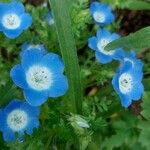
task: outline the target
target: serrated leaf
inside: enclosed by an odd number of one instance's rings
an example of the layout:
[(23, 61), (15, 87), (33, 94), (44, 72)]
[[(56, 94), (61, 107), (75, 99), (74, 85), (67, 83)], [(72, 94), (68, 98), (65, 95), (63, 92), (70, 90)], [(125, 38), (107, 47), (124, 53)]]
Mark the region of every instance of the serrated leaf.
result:
[(118, 39), (108, 44), (105, 48), (107, 50), (112, 50), (118, 48), (124, 48), (129, 50), (133, 49), (132, 50), (140, 51), (144, 49), (150, 48), (150, 26), (143, 28), (140, 30), (134, 33), (132, 33), (129, 35)]
[(102, 145), (102, 147), (105, 147), (109, 150), (111, 150), (116, 147), (120, 147), (125, 141), (125, 140), (128, 135), (127, 133), (123, 132), (118, 132), (117, 134), (113, 135), (109, 138), (106, 138)]

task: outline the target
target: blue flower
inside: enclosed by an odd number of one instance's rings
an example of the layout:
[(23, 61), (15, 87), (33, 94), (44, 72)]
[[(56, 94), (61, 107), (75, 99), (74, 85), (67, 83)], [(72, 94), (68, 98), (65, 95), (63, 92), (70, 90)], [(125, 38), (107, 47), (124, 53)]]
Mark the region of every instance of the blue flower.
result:
[(112, 14), (111, 9), (109, 5), (97, 2), (93, 2), (90, 7), (90, 12), (95, 21), (98, 25), (102, 26), (112, 23), (115, 19), (113, 13)]
[(128, 63), (129, 69), (131, 66), (134, 70), (141, 71), (142, 71), (143, 65), (142, 61), (141, 60), (137, 58), (136, 53), (134, 51), (126, 52), (123, 50), (120, 51), (120, 52), (116, 54), (114, 59), (119, 60), (121, 64), (120, 63), (120, 67), (124, 66), (124, 64), (125, 62), (127, 66)]
[(45, 45), (40, 44), (34, 45), (36, 44), (31, 44), (27, 42), (26, 42), (21, 46), (21, 50), (20, 55), (22, 56), (23, 55), (25, 51), (29, 50), (36, 49), (44, 53), (43, 54), (43, 55), (47, 53), (47, 51), (44, 46)]
[(15, 1), (10, 2), (12, 3), (0, 3), (0, 31), (1, 31), (9, 38), (13, 39), (19, 36), (22, 32), (22, 31), (26, 29), (30, 26), (31, 26), (32, 20), (31, 16), (27, 13), (25, 13), (25, 11), (24, 7), (22, 3)]
[(45, 55), (44, 56), (43, 51), (38, 51), (37, 49), (33, 49), (31, 50), (25, 51), (21, 58), (21, 64), (19, 64), (13, 67), (10, 73), (12, 79), (16, 85), (23, 89), (23, 91), (25, 98), (30, 105), (34, 106), (38, 106), (42, 104), (46, 101), (48, 97), (57, 97), (61, 96), (65, 94), (68, 88), (68, 82), (66, 76), (63, 75), (64, 69), (64, 64), (61, 58), (57, 55), (53, 53), (49, 53)]
[(49, 25), (53, 25), (54, 23), (54, 19), (52, 14), (51, 11), (49, 11), (44, 18), (45, 18), (45, 20)]
[(3, 137), (5, 141), (14, 141), (16, 138), (15, 133), (18, 133), (18, 138), (19, 140), (23, 140), (24, 132), (25, 132), (30, 135), (32, 135), (33, 129), (34, 128), (38, 128), (39, 126), (39, 122), (38, 118), (39, 116), (39, 112), (40, 112), (38, 107), (33, 107), (28, 104), (29, 103), (18, 101), (19, 100), (14, 100), (10, 102), (5, 108), (1, 109), (0, 110), (0, 129), (3, 133)]
[(105, 51), (104, 49), (106, 45), (114, 40), (118, 39), (120, 37), (119, 35), (115, 33), (111, 33), (105, 29), (100, 29), (97, 31), (97, 35), (96, 37), (94, 36), (90, 38), (89, 38), (88, 42), (88, 46), (95, 51), (96, 59), (101, 63), (105, 64), (112, 61), (113, 58), (117, 58), (114, 56), (118, 55), (119, 52), (120, 54), (121, 49), (118, 49), (109, 51)]
[[(132, 101), (132, 100), (137, 101), (140, 99), (144, 91), (144, 89), (143, 85), (141, 81), (142, 81), (143, 75), (142, 71), (137, 70), (130, 66), (129, 68), (129, 62), (124, 62), (123, 66), (121, 66), (113, 78), (112, 83), (115, 90), (119, 96), (120, 97), (122, 106), (124, 106), (126, 108), (131, 105)], [(136, 66), (135, 67), (136, 69)]]

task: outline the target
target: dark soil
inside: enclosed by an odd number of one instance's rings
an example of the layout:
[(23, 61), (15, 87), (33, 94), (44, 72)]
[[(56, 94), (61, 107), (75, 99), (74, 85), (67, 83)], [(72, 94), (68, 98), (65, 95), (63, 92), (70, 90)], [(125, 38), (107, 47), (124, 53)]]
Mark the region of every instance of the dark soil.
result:
[(117, 20), (121, 20), (120, 24), (120, 28), (119, 31), (121, 35), (128, 35), (130, 33), (135, 32), (140, 29), (142, 28), (150, 25), (150, 11), (139, 11), (123, 10), (116, 10), (116, 16)]

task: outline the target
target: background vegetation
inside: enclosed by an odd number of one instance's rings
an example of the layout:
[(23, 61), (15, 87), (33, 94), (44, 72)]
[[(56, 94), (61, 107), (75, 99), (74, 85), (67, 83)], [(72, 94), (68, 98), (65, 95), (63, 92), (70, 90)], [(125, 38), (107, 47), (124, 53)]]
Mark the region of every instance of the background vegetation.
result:
[[(3, 107), (11, 100), (15, 98), (24, 99), (21, 90), (14, 85), (10, 79), (9, 72), (12, 67), (19, 62), (19, 53), (21, 49), (21, 45), (25, 42), (36, 44), (42, 43), (48, 51), (57, 53), (61, 55), (72, 64), (66, 68), (66, 72), (69, 73), (71, 66), (75, 65), (77, 68), (72, 67), (73, 68), (69, 75), (72, 88), (71, 92), (72, 92), (77, 96), (73, 99), (67, 95), (58, 99), (49, 99), (41, 108), (40, 122), (41, 124), (39, 129), (34, 131), (32, 137), (26, 136), (24, 142), (5, 143), (2, 138), (2, 133), (0, 136), (0, 149), (3, 150), (69, 150), (112, 150), (149, 150), (150, 148), (150, 99), (150, 48), (150, 28), (141, 29), (150, 25), (150, 11), (149, 13), (150, 3), (146, 0), (102, 0), (100, 1), (110, 4), (112, 7), (116, 16), (116, 22), (106, 27), (111, 31), (118, 32), (123, 36), (127, 36), (131, 33), (138, 31), (139, 32), (107, 46), (108, 51), (112, 47), (117, 47), (123, 41), (127, 43), (123, 46), (128, 50), (133, 47), (137, 52), (139, 58), (144, 62), (144, 78), (143, 82), (145, 87), (145, 92), (143, 98), (139, 101), (134, 103), (127, 109), (122, 108), (119, 98), (113, 89), (111, 83), (112, 78), (118, 65), (116, 62), (105, 65), (96, 62), (94, 54), (87, 46), (87, 40), (92, 34), (93, 36), (98, 28), (93, 21), (89, 14), (89, 6), (91, 2), (90, 0), (66, 0), (65, 8), (60, 9), (64, 11), (69, 8), (70, 17), (68, 19), (64, 16), (59, 17), (59, 13), (54, 15), (56, 20), (56, 29), (55, 24), (50, 26), (44, 21), (43, 16), (47, 13), (50, 8), (49, 2), (45, 1), (49, 6), (45, 7), (42, 0), (23, 0), (24, 3), (28, 12), (32, 15), (33, 19), (32, 27), (24, 32), (20, 37), (14, 40), (7, 39), (1, 32), (0, 37), (0, 106)], [(71, 63), (73, 61), (68, 59), (67, 54), (70, 50), (70, 56), (75, 55), (74, 50), (76, 50), (78, 54), (79, 66)], [(82, 128), (76, 123), (80, 117), (88, 122), (90, 128)], [(81, 81), (73, 81), (72, 73), (74, 70), (81, 75)], [(77, 91), (81, 89), (72, 89), (76, 84), (81, 82), (83, 92)], [(65, 37), (65, 33), (63, 28), (68, 26), (71, 17), (71, 27)], [(58, 0), (51, 0), (51, 4), (58, 6)], [(66, 41), (63, 46), (59, 48), (59, 43), (63, 43), (64, 37)], [(54, 12), (57, 12), (57, 7), (53, 8)], [(62, 24), (58, 26), (59, 18)], [(10, 0), (1, 0), (2, 3)], [(62, 51), (63, 48), (67, 51)], [(73, 60), (76, 63), (77, 59)], [(74, 101), (78, 99), (77, 103)], [(82, 112), (80, 109), (82, 105)], [(64, 12), (66, 16), (68, 15)]]

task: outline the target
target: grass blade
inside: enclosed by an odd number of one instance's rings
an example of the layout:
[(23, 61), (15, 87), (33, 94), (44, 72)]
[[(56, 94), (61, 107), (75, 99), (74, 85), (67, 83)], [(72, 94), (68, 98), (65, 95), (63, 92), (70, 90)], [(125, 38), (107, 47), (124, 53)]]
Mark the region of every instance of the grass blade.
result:
[(69, 6), (70, 6), (67, 0), (49, 0), (54, 16), (55, 23), (58, 36), (58, 38), (63, 59), (65, 63), (66, 72), (69, 82), (69, 91), (67, 97), (67, 99), (71, 102), (72, 112), (77, 113), (81, 113), (82, 107), (82, 91), (80, 77), (80, 72), (78, 63), (77, 52), (74, 38), (71, 27), (71, 22), (69, 14)]
[(112, 42), (108, 44), (105, 48), (107, 50), (111, 50), (122, 47), (129, 50), (133, 50), (140, 51), (145, 49), (150, 48), (150, 26), (148, 27), (146, 27), (136, 32), (124, 37), (120, 38), (119, 39)]

